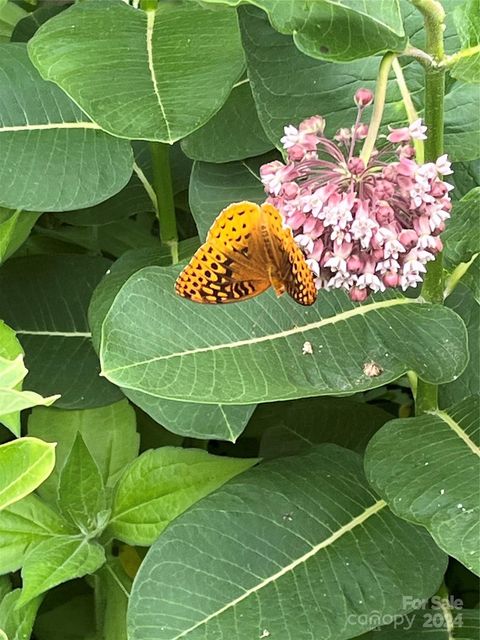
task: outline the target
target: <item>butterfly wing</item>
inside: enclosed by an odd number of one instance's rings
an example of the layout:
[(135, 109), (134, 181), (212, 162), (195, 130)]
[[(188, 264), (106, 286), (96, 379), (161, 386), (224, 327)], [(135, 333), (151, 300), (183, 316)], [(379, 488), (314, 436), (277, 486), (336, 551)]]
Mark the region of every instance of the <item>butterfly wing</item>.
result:
[(269, 229), (269, 236), (273, 253), (276, 273), (274, 274), (275, 278), (279, 283), (296, 302), (305, 306), (310, 306), (315, 302), (317, 295), (313, 273), (306, 262), (304, 254), (295, 241), (290, 228), (283, 227), (282, 217), (275, 207), (267, 203), (262, 205), (262, 210)]
[(221, 212), (210, 229), (205, 243), (200, 247), (177, 279), (175, 287), (177, 294), (196, 302), (205, 303), (225, 303), (248, 299), (257, 295), (268, 289), (271, 285), (266, 267), (261, 259), (262, 251), (261, 225), (262, 214), (259, 206), (248, 202), (244, 202), (231, 205)]

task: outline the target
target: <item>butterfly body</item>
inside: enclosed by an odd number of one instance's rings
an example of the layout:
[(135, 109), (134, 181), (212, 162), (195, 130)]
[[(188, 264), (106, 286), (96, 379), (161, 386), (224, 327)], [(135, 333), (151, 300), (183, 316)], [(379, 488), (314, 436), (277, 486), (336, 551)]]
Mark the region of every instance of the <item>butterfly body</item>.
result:
[(200, 303), (225, 303), (248, 299), (261, 293), (272, 286), (278, 296), (287, 291), (292, 298), (302, 305), (311, 305), (317, 297), (312, 273), (305, 261), (302, 251), (295, 243), (290, 228), (283, 228), (281, 214), (270, 204), (259, 205), (249, 202), (239, 202), (231, 205), (221, 212), (210, 229), (205, 242), (197, 251), (176, 281), (176, 292), (181, 296)]

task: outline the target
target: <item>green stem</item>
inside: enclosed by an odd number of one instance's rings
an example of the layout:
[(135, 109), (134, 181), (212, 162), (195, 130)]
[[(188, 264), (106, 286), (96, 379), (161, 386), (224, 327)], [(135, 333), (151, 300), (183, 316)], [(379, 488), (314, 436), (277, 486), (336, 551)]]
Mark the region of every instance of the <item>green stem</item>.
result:
[[(414, 105), (404, 77), (402, 68), (397, 58), (393, 60), (392, 67), (396, 77), (398, 87), (399, 87), (409, 123), (411, 124), (419, 119), (419, 117)], [(416, 158), (419, 164), (423, 164), (424, 160), (424, 145), (422, 140), (415, 139), (413, 142), (415, 148)]]
[(140, 0), (140, 8), (145, 11), (156, 11), (156, 10), (158, 6), (158, 0)]
[[(444, 116), (445, 71), (441, 64), (444, 59), (444, 45), (443, 38), (445, 13), (441, 4), (436, 0), (411, 0), (423, 15), (426, 34), (426, 52), (434, 59), (434, 64), (425, 69), (425, 123), (427, 127), (427, 139), (425, 143), (425, 162), (435, 162), (438, 157), (443, 154), (444, 145), (443, 140)], [(427, 302), (439, 304), (443, 304), (444, 294), (443, 262), (441, 252), (433, 262), (429, 263), (422, 288), (422, 296)], [(428, 411), (435, 410), (438, 406), (438, 386), (419, 380), (417, 389), (416, 404), (416, 414), (419, 415)]]
[(155, 192), (157, 205), (157, 215), (160, 227), (160, 238), (162, 243), (169, 248), (173, 264), (178, 263), (178, 236), (176, 223), (174, 197), (172, 185), (171, 174), (169, 159), (169, 145), (157, 142), (150, 143), (153, 169), (153, 187)]
[(372, 152), (375, 146), (376, 141), (383, 114), (385, 102), (388, 78), (392, 63), (395, 57), (394, 53), (389, 52), (384, 55), (380, 64), (375, 90), (374, 107), (372, 117), (369, 126), (369, 130), (361, 152), (360, 157), (366, 165), (367, 165)]

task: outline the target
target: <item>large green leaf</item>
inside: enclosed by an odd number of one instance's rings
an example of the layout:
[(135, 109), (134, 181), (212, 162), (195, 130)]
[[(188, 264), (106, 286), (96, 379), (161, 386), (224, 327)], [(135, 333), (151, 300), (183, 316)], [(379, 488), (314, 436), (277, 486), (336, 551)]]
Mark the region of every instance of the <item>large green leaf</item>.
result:
[(453, 171), (453, 174), (448, 176), (448, 182), (454, 185), (455, 189), (450, 194), (454, 201), (459, 200), (475, 187), (480, 186), (480, 158), (469, 162), (454, 163), (452, 167)]
[(24, 44), (2, 44), (0, 48), (2, 67), (0, 73), (0, 138), (2, 149), (0, 160), (0, 205), (14, 209), (20, 208), (36, 211), (63, 211), (91, 205), (104, 200), (119, 191), (128, 181), (132, 172), (133, 156), (129, 143), (106, 134), (94, 123), (55, 85), (43, 80), (28, 58)]
[(7, 0), (0, 0), (0, 43), (8, 42), (18, 22), (22, 20), (26, 14), (25, 10), (16, 4)]
[(249, 424), (249, 429), (258, 430), (263, 433), (260, 448), (260, 456), (267, 458), (298, 454), (310, 449), (312, 445), (327, 442), (334, 443), (353, 450), (362, 453), (373, 434), (386, 422), (391, 419), (391, 415), (377, 407), (345, 398), (318, 397), (280, 403), (269, 403), (258, 406)]
[(262, 183), (259, 178), (259, 168), (263, 164), (279, 158), (279, 154), (276, 152), (243, 161), (219, 164), (195, 162), (190, 179), (189, 198), (190, 205), (198, 230), (200, 238), (204, 239), (211, 225), (222, 209), (231, 203), (246, 200), (262, 204), (267, 197)]
[(457, 313), (463, 320), (467, 329), (468, 337), (469, 360), (463, 373), (456, 379), (446, 385), (442, 385), (439, 390), (440, 403), (442, 407), (447, 407), (462, 399), (472, 395), (480, 395), (480, 336), (479, 332), (480, 322), (480, 302), (464, 284), (460, 283), (446, 300), (445, 304)]
[(98, 360), (92, 347), (87, 320), (87, 307), (94, 288), (109, 266), (109, 262), (102, 257), (78, 256), (32, 256), (9, 260), (0, 271), (0, 315), (15, 331), (25, 351), (26, 365), (29, 371), (28, 386), (43, 395), (60, 392), (61, 398), (57, 403), (57, 407), (70, 408), (90, 407), (108, 404), (120, 397), (120, 392), (98, 376)]
[[(290, 124), (298, 125), (301, 120), (318, 113), (326, 118), (326, 135), (332, 135), (339, 127), (352, 127), (357, 110), (352, 98), (359, 87), (374, 89), (380, 57), (354, 61), (341, 65), (324, 61), (316, 61), (300, 52), (289, 37), (273, 31), (264, 13), (250, 6), (239, 9), (241, 28), (249, 78), (259, 118), (268, 137), (278, 147), (284, 126)], [(451, 160), (469, 160), (479, 157), (478, 146), (479, 114), (475, 106), (478, 99), (474, 86), (455, 83), (452, 90), (447, 96), (445, 106), (445, 147)], [(392, 72), (387, 85), (387, 97), (383, 120), (384, 124), (398, 125), (406, 120), (406, 114), (395, 78)], [(402, 57), (401, 62), (411, 96), (418, 111), (423, 108), (423, 94), (424, 88), (423, 71), (418, 63)], [(422, 20), (420, 14), (410, 3), (406, 3), (405, 15), (409, 34), (422, 31)], [(364, 121), (369, 122), (368, 109)]]
[(0, 547), (2, 551), (0, 555), (0, 574), (18, 570), (23, 564), (26, 553), (30, 547), (45, 539), (53, 540), (53, 539), (77, 533), (74, 527), (67, 522), (54, 510), (47, 505), (33, 493), (0, 511)]
[(28, 419), (28, 434), (49, 442), (56, 442), (56, 467), (52, 474), (42, 485), (39, 490), (39, 495), (51, 502), (55, 502), (60, 471), (71, 452), (76, 436), (80, 434), (101, 473), (104, 484), (110, 488), (114, 485), (127, 464), (134, 460), (138, 454), (139, 444), (139, 437), (136, 431), (136, 423), (135, 412), (126, 399), (116, 403), (92, 409), (78, 410), (70, 410), (35, 408)]
[[(141, 391), (153, 396), (193, 402), (245, 404), (317, 395), (343, 394), (380, 386), (397, 378), (408, 370), (415, 370), (420, 377), (434, 383), (450, 381), (460, 374), (467, 362), (465, 328), (458, 315), (443, 307), (420, 303), (417, 299), (388, 295), (379, 296), (362, 305), (352, 303), (344, 292), (320, 292), (317, 304), (305, 309), (285, 296), (278, 300), (271, 291), (257, 298), (232, 305), (197, 305), (176, 295), (173, 291), (177, 268), (146, 267), (130, 277), (118, 293), (103, 322), (100, 355), (103, 375), (119, 386)], [(370, 376), (363, 369), (372, 360), (381, 367), (380, 376)], [(304, 353), (304, 343), (310, 341), (313, 354)]]
[(156, 140), (171, 143), (200, 127), (221, 107), (245, 67), (235, 12), (229, 8), (212, 12), (191, 3), (160, 3), (156, 12), (136, 10), (120, 0), (87, 0), (54, 17), (41, 27), (29, 43), (29, 53), (33, 62), (46, 79), (54, 81), (76, 101), (87, 114), (105, 130), (122, 137)]
[(55, 464), (55, 444), (50, 444), (34, 438), (25, 437), (0, 446), (0, 510), (26, 496), (37, 488), (51, 473)]
[(437, 589), (445, 567), (445, 559), (426, 532), (396, 518), (369, 489), (363, 474), (360, 455), (333, 445), (320, 445), (309, 453), (268, 462), (243, 474), (200, 502), (174, 521), (151, 548), (136, 577), (129, 605), (129, 631), (131, 640), (171, 640), (182, 637), (194, 639), (267, 638), (306, 638), (342, 640), (356, 636), (374, 627), (367, 615), (374, 610), (392, 614), (405, 613), (404, 594), (427, 597)]
[[(184, 403), (155, 397), (137, 390), (125, 389), (124, 391), (129, 399), (139, 406), (155, 420), (174, 433), (193, 438), (214, 438), (235, 441), (244, 428), (254, 409), (254, 405), (207, 405), (199, 403)], [(156, 264), (161, 265), (169, 264), (170, 256), (162, 247), (157, 249), (133, 251), (126, 253), (115, 263), (94, 292), (89, 310), (89, 318), (94, 344), (98, 350), (100, 345), (101, 329), (105, 316), (119, 291), (130, 276), (143, 267)], [(180, 258), (189, 256), (192, 249), (191, 243), (180, 243)]]
[(453, 56), (448, 63), (451, 75), (456, 78), (466, 82), (480, 82), (480, 4), (478, 0), (468, 0), (456, 8), (454, 14), (457, 29), (462, 45), (462, 49)]
[(162, 447), (144, 453), (127, 468), (117, 484), (113, 502), (111, 519), (108, 530), (113, 537), (133, 545), (151, 545), (168, 524), (193, 504), (257, 462), (257, 459), (244, 459), (210, 455), (203, 450)]
[(182, 140), (182, 148), (190, 158), (207, 162), (222, 163), (238, 160), (264, 153), (271, 149), (273, 145), (266, 137), (257, 115), (248, 79), (244, 79), (234, 87), (228, 99), (220, 111), (202, 127)]
[(476, 187), (470, 191), (459, 201), (454, 204), (452, 213), (452, 217), (445, 232), (442, 236), (445, 246), (445, 252), (444, 252), (447, 268), (453, 268), (457, 266), (461, 263), (466, 263), (470, 261), (474, 254), (480, 253), (480, 227), (478, 224), (478, 215), (480, 208), (480, 187)]
[(433, 411), (426, 415), (408, 419), (391, 421), (372, 438), (366, 452), (365, 465), (367, 476), (373, 487), (387, 502), (394, 513), (408, 520), (425, 526), (441, 549), (459, 560), (475, 573), (480, 574), (480, 555), (478, 545), (479, 534), (480, 490), (478, 479), (480, 470), (479, 425), (480, 407), (478, 397), (470, 397), (444, 411)]
[[(293, 34), (296, 45), (309, 56), (337, 61), (346, 61), (371, 55), (380, 52), (390, 50), (400, 51), (404, 49), (406, 42), (398, 0), (389, 1), (379, 0), (373, 3), (355, 0), (306, 0), (302, 3), (295, 0), (254, 0), (249, 3), (261, 8), (266, 12), (274, 28), (282, 33)], [(238, 5), (243, 0), (203, 0), (208, 3)]]

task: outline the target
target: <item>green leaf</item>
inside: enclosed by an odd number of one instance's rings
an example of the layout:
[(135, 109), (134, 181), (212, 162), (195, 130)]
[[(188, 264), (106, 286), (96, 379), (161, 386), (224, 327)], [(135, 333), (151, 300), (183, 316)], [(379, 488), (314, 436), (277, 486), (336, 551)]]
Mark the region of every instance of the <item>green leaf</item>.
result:
[(355, 453), (333, 445), (320, 445), (307, 454), (270, 461), (243, 474), (201, 501), (174, 521), (150, 549), (136, 577), (129, 605), (130, 640), (172, 640), (179, 637), (194, 638), (298, 638), (302, 637), (344, 639), (356, 636), (374, 627), (367, 614), (379, 609), (385, 614), (405, 613), (404, 593), (420, 598), (430, 596), (437, 588), (445, 567), (445, 558), (424, 531), (396, 518), (370, 490), (363, 475), (361, 458)]
[(456, 82), (451, 90), (445, 97), (445, 120), (444, 139), (445, 149), (448, 153), (450, 160), (455, 162), (476, 160), (480, 155), (480, 113), (478, 109), (478, 86)]
[[(354, 0), (306, 0), (300, 3), (295, 0), (284, 0), (280, 2), (273, 0), (255, 0), (254, 4), (267, 12), (270, 21), (275, 29), (286, 34), (293, 34), (297, 47), (309, 56), (337, 61), (347, 61), (375, 54), (386, 50), (402, 51), (405, 47), (406, 42), (398, 0), (370, 3)], [(213, 4), (229, 4), (237, 6), (242, 0), (203, 0)]]
[(83, 440), (81, 434), (77, 432), (76, 438), (60, 474), (58, 486), (58, 505), (62, 514), (76, 525), (83, 533), (96, 531), (101, 524), (99, 520), (100, 512), (104, 512), (107, 506), (102, 477), (99, 469), (89, 450)]
[(7, 0), (0, 0), (0, 43), (8, 42), (18, 22), (22, 20), (26, 14), (25, 10), (19, 6)]
[(92, 347), (87, 320), (87, 307), (94, 288), (107, 269), (110, 263), (102, 257), (82, 256), (46, 256), (42, 255), (11, 259), (0, 269), (0, 315), (16, 332), (24, 348), (26, 365), (29, 371), (28, 385), (43, 396), (58, 392), (62, 396), (56, 406), (66, 408), (80, 408), (108, 404), (120, 397), (119, 391), (99, 377), (98, 359)]
[(45, 539), (53, 539), (75, 533), (75, 529), (70, 525), (55, 511), (47, 505), (34, 494), (30, 494), (21, 500), (10, 505), (0, 512), (0, 547), (3, 551), (0, 555), (0, 574), (16, 571), (22, 566), (26, 552), (32, 544), (36, 544)]
[(136, 431), (136, 423), (135, 412), (126, 399), (119, 402), (99, 408), (82, 410), (66, 410), (35, 408), (28, 419), (28, 434), (49, 442), (58, 442), (56, 450), (57, 464), (52, 474), (39, 490), (40, 495), (50, 501), (55, 501), (60, 471), (70, 455), (76, 437), (79, 433), (100, 471), (103, 483), (109, 487), (113, 486), (124, 469), (138, 455), (139, 437)]
[(281, 158), (277, 152), (239, 162), (220, 164), (215, 164), (199, 162), (194, 163), (190, 182), (189, 195), (189, 202), (198, 230), (201, 239), (205, 238), (211, 225), (220, 212), (232, 202), (247, 200), (262, 204), (266, 198), (264, 187), (258, 176), (260, 165)]
[(11, 42), (27, 42), (36, 32), (42, 24), (68, 7), (68, 5), (44, 5), (28, 14), (17, 23), (11, 37)]
[[(344, 292), (320, 292), (317, 303), (307, 309), (286, 298), (276, 299), (272, 291), (235, 305), (216, 306), (194, 304), (174, 294), (174, 283), (179, 268), (146, 267), (130, 277), (118, 293), (103, 322), (100, 355), (103, 375), (119, 386), (148, 393), (153, 396), (192, 402), (245, 404), (318, 395), (344, 394), (384, 385), (410, 370), (416, 371), (420, 377), (436, 384), (452, 380), (461, 373), (466, 363), (465, 327), (457, 315), (445, 308), (421, 303), (416, 299), (381, 295), (362, 305), (352, 303)], [(368, 376), (363, 367), (373, 361), (383, 369), (377, 377)], [(304, 342), (311, 342), (313, 354), (303, 354)]]
[(25, 437), (0, 446), (0, 510), (26, 496), (37, 488), (51, 473), (55, 464), (55, 444), (50, 444), (34, 438)]
[(242, 405), (212, 404), (205, 404), (189, 402), (182, 402), (155, 397), (137, 390), (123, 389), (126, 396), (156, 421), (173, 433), (186, 437), (202, 439), (217, 439), (235, 442), (246, 426), (256, 406), (252, 404)]
[(446, 230), (442, 236), (445, 246), (444, 256), (447, 268), (453, 268), (462, 263), (470, 262), (474, 254), (480, 253), (480, 228), (478, 224), (478, 216), (480, 208), (480, 187), (476, 187), (467, 193), (461, 200), (454, 204), (451, 220), (449, 222)]
[(368, 479), (374, 488), (387, 502), (394, 513), (401, 517), (426, 527), (440, 548), (456, 558), (476, 574), (480, 575), (480, 555), (478, 551), (480, 490), (478, 482), (480, 449), (478, 440), (480, 407), (478, 398), (470, 397), (444, 411), (438, 410), (422, 416), (389, 422), (372, 438), (366, 452), (365, 467)]
[(0, 631), (4, 631), (6, 640), (28, 640), (31, 635), (37, 612), (42, 600), (42, 597), (35, 598), (25, 605), (21, 606), (19, 603), (22, 592), (20, 589), (15, 589), (5, 596), (0, 603)]
[[(447, 603), (433, 608), (424, 608), (419, 612), (414, 611), (401, 618), (397, 618), (392, 624), (375, 630), (363, 636), (361, 640), (474, 640), (478, 637), (480, 629), (480, 611), (474, 610), (449, 608)], [(375, 612), (375, 619), (380, 621), (384, 620), (388, 623), (392, 619), (388, 616), (381, 616), (379, 612)]]
[(457, 31), (462, 45), (462, 49), (451, 57), (448, 63), (449, 70), (452, 76), (465, 82), (476, 83), (480, 82), (480, 4), (479, 0), (468, 0), (454, 10), (454, 15)]
[(467, 329), (469, 356), (467, 365), (463, 373), (455, 380), (439, 388), (439, 395), (442, 407), (447, 407), (464, 398), (474, 395), (480, 395), (480, 368), (478, 364), (480, 360), (480, 336), (479, 332), (480, 320), (480, 301), (474, 297), (471, 291), (461, 282), (446, 299), (445, 304), (457, 313), (463, 320)]
[(244, 471), (256, 463), (257, 459), (242, 459), (214, 456), (200, 450), (169, 447), (163, 447), (144, 453), (128, 467), (117, 485), (114, 497), (111, 519), (108, 530), (112, 536), (133, 545), (151, 545), (169, 523), (193, 504), (238, 474)]
[(39, 213), (35, 213), (18, 210), (14, 211), (8, 209), (0, 208), (0, 264), (6, 260), (21, 246), (28, 236), (32, 228), (40, 215)]
[(22, 382), (28, 371), (23, 364), (23, 355), (19, 355), (15, 360), (11, 360), (0, 357), (0, 413), (6, 427), (10, 428), (15, 435), (19, 436), (19, 422), (13, 419), (14, 414), (37, 405), (49, 405), (59, 399), (60, 395), (55, 395), (43, 397), (37, 393), (30, 391), (24, 391), (20, 390)]
[[(9, 360), (13, 360), (24, 352), (13, 330), (0, 319), (0, 356)], [(0, 423), (4, 424), (10, 431), (16, 435), (19, 435), (21, 427), (20, 420), (20, 411), (9, 414), (0, 415)], [(17, 391), (22, 388), (22, 383), (20, 382), (16, 387)]]
[(391, 419), (391, 415), (377, 407), (345, 398), (319, 397), (279, 403), (263, 404), (258, 406), (249, 424), (249, 429), (259, 430), (262, 434), (259, 455), (264, 458), (271, 458), (297, 454), (309, 450), (312, 445), (327, 442), (334, 443), (349, 449), (362, 453), (373, 434), (386, 422)]
[(34, 598), (57, 585), (69, 580), (93, 573), (105, 562), (105, 551), (99, 544), (77, 536), (58, 536), (46, 539), (31, 547), (25, 559), (22, 570), (23, 588), (18, 604), (23, 605), (29, 602)]
[(448, 181), (456, 187), (451, 193), (451, 198), (455, 201), (460, 199), (475, 187), (480, 186), (480, 159), (479, 159), (468, 162), (454, 163), (452, 167), (453, 171), (453, 174), (448, 176)]
[[(206, 405), (198, 403), (185, 403), (156, 398), (141, 391), (123, 390), (129, 399), (139, 406), (155, 420), (174, 433), (194, 438), (216, 438), (234, 441), (243, 430), (254, 408), (252, 405), (237, 406), (219, 405)], [(115, 263), (94, 292), (89, 310), (89, 318), (94, 344), (98, 350), (100, 341), (102, 324), (108, 310), (119, 291), (130, 276), (143, 267), (154, 264), (163, 265), (169, 264), (171, 255), (162, 248), (151, 250), (132, 251), (125, 254)], [(180, 259), (189, 255), (193, 248), (191, 243), (180, 243)]]
[(129, 180), (132, 170), (133, 157), (129, 142), (112, 137), (101, 131), (98, 125), (90, 121), (80, 109), (55, 85), (43, 80), (28, 58), (25, 44), (0, 44), (0, 57), (2, 61), (2, 70), (0, 80), (0, 139), (3, 151), (0, 157), (0, 206), (38, 211), (64, 211), (98, 203), (118, 192)]
[[(201, 126), (221, 107), (245, 67), (235, 12), (229, 9), (212, 12), (191, 3), (160, 3), (156, 12), (136, 10), (119, 0), (87, 1), (78, 4), (56, 17), (40, 28), (29, 44), (29, 54), (44, 78), (55, 82), (75, 100), (87, 114), (105, 130), (122, 137), (155, 140), (171, 143), (185, 136)], [(74, 29), (75, 39), (70, 38)]]
[[(43, 606), (35, 622), (35, 637), (39, 640), (92, 640), (95, 636), (95, 613), (91, 594), (87, 592), (78, 594), (66, 600), (56, 601), (51, 609)], [(68, 636), (64, 635), (68, 632)]]
[(272, 143), (267, 139), (257, 115), (248, 78), (235, 85), (228, 99), (219, 112), (202, 127), (182, 140), (182, 149), (191, 159), (215, 163), (224, 163), (258, 155), (266, 152), (272, 148)]

